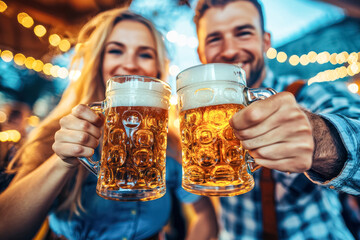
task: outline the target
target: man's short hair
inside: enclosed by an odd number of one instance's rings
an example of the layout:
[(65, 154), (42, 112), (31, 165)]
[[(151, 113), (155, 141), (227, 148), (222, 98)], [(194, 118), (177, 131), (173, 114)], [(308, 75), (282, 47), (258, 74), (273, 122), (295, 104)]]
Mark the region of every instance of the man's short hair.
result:
[(234, 2), (241, 1), (245, 1), (250, 2), (255, 6), (259, 13), (260, 17), (261, 25), (263, 33), (264, 31), (264, 18), (262, 8), (260, 4), (257, 0), (199, 0), (196, 6), (194, 20), (197, 28), (201, 17), (205, 14), (206, 10), (207, 10), (213, 7), (223, 7), (229, 3)]

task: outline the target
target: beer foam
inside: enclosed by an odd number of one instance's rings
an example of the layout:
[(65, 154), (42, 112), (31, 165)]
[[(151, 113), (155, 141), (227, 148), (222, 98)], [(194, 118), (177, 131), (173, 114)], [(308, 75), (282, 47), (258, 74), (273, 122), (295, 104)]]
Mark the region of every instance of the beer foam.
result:
[(176, 79), (177, 91), (182, 88), (188, 85), (201, 82), (218, 81), (231, 81), (239, 83), (246, 86), (246, 80), (245, 71), (240, 67), (232, 64), (218, 63), (212, 63), (210, 64), (204, 64), (191, 67), (184, 70), (177, 75)]
[(243, 89), (244, 91), (244, 85), (239, 84), (229, 81), (223, 81), (219, 82), (215, 81), (208, 81), (206, 82), (202, 82), (189, 86), (183, 88), (178, 91), (178, 93), (180, 100), (181, 111), (207, 106), (227, 104), (237, 104), (246, 105), (245, 103)]
[(214, 105), (229, 104), (240, 104), (245, 105), (243, 90), (246, 85), (246, 79), (244, 70), (238, 66), (230, 64), (218, 63), (214, 63), (208, 64), (199, 65), (186, 69), (178, 74), (176, 83), (177, 85), (177, 92), (180, 98), (181, 111), (185, 110)]
[(129, 81), (120, 83), (113, 81), (108, 85), (107, 90), (107, 98), (109, 103), (111, 107), (124, 106), (133, 106), (156, 107), (166, 109), (168, 109), (169, 101), (170, 96), (171, 92), (169, 85), (165, 83), (159, 82), (150, 82), (138, 81)]

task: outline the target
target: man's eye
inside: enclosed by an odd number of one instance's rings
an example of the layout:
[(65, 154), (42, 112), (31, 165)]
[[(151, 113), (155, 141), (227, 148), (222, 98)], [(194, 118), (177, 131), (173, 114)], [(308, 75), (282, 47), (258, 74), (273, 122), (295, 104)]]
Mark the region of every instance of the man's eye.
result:
[(108, 52), (108, 53), (113, 54), (121, 54), (124, 52), (118, 49), (110, 49)]
[(221, 40), (221, 38), (219, 37), (212, 37), (214, 38), (209, 38), (207, 41), (208, 45), (210, 43), (213, 43)]
[(243, 36), (246, 36), (251, 34), (251, 32), (249, 31), (240, 31), (242, 32), (238, 32), (237, 31), (236, 36), (241, 36), (239, 37)]

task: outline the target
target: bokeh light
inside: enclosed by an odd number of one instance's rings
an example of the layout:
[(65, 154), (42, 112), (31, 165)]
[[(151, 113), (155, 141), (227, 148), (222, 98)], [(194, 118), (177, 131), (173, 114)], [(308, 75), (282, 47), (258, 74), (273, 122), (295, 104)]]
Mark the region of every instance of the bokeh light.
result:
[(39, 37), (43, 37), (46, 33), (47, 32), (45, 27), (42, 25), (38, 25), (34, 27), (34, 31), (35, 35)]

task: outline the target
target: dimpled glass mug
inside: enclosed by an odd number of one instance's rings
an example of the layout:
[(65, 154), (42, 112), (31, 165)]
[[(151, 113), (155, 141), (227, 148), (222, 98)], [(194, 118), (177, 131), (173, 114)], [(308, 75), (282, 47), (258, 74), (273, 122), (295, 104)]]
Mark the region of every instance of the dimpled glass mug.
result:
[(85, 166), (98, 177), (96, 191), (98, 195), (104, 198), (121, 201), (144, 201), (156, 199), (162, 197), (166, 191), (165, 178), (168, 114), (171, 90), (168, 84), (158, 79), (150, 77), (131, 75), (115, 76), (107, 81), (106, 98), (103, 102), (90, 104), (91, 108), (96, 112), (102, 112), (105, 116), (101, 157), (101, 161), (95, 161), (91, 158), (80, 158)]
[(211, 196), (232, 196), (246, 193), (254, 187), (254, 180), (252, 174), (258, 168), (246, 150), (242, 147), (240, 142), (235, 136), (228, 120), (237, 112), (252, 102), (266, 98), (276, 93), (273, 89), (251, 89), (246, 86), (246, 79), (244, 70), (233, 64), (215, 63), (195, 66), (184, 70), (178, 74), (176, 82), (180, 111), (180, 126), (182, 145), (182, 165), (183, 169), (182, 180), (182, 185), (185, 190), (195, 194)]

